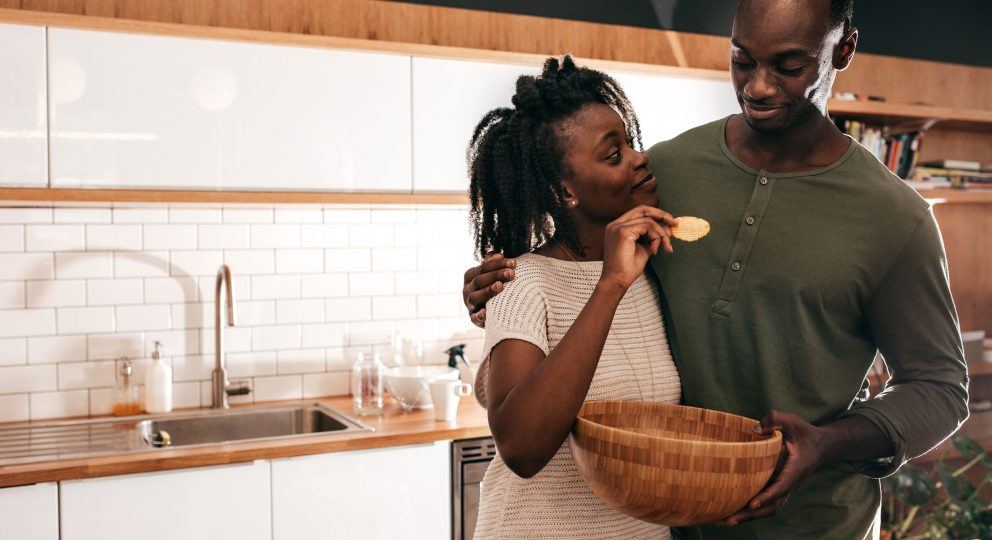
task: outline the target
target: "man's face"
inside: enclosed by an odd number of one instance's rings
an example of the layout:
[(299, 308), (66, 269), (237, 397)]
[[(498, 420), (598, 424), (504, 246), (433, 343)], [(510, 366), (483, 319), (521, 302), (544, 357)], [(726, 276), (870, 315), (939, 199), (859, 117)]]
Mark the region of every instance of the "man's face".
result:
[(824, 114), (836, 70), (834, 63), (834, 48), (842, 39), (843, 28), (830, 28), (830, 0), (743, 0), (734, 21), (732, 36), (731, 74), (737, 97), (746, 121), (752, 129), (769, 133), (782, 133), (816, 115)]

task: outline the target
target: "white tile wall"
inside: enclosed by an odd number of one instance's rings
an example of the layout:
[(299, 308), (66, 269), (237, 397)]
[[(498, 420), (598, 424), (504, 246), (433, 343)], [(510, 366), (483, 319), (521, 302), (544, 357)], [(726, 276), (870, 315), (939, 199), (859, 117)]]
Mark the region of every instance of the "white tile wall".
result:
[(25, 306), (24, 293), (24, 282), (20, 281), (0, 281), (0, 309), (18, 309)]
[(176, 408), (210, 405), (209, 379), (214, 364), (213, 303), (216, 269), (222, 263), (230, 264), (235, 280), (236, 326), (223, 328), (230, 377), (249, 378), (255, 393), (233, 401), (246, 402), (348, 394), (350, 367), (359, 351), (378, 349), (388, 353), (393, 333), (400, 332), (424, 339), (427, 363), (444, 363), (443, 350), (455, 342), (468, 342), (470, 354), (480, 352), (482, 333), (465, 318), (460, 297), (462, 271), (474, 263), (465, 208), (341, 206), (317, 207), (242, 207), (154, 206), (137, 208), (0, 208), (0, 422), (106, 414), (112, 410), (115, 358), (132, 357), (140, 375), (156, 340), (164, 344), (166, 359), (174, 368), (174, 401)]
[(0, 225), (0, 252), (16, 252), (23, 251), (24, 247), (24, 226), (20, 225)]
[(83, 225), (29, 225), (25, 227), (26, 239), (26, 251), (77, 251), (85, 249), (85, 231)]
[(26, 346), (27, 340), (23, 338), (8, 338), (6, 339), (0, 339), (0, 366), (13, 365), (20, 365), (26, 363), (27, 359), (27, 348)]

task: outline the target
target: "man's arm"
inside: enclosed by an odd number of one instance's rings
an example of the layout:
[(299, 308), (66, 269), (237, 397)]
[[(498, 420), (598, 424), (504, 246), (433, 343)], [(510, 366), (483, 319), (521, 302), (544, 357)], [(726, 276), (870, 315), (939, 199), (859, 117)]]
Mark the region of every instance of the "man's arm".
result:
[(755, 430), (766, 433), (779, 428), (783, 433), (785, 449), (780, 467), (772, 482), (743, 509), (723, 522), (726, 526), (773, 515), (785, 505), (789, 494), (802, 484), (816, 469), (834, 462), (852, 462), (867, 476), (883, 477), (893, 473), (908, 460), (928, 451), (952, 434), (968, 416), (967, 376), (957, 319), (948, 283), (946, 260), (939, 231), (932, 215), (928, 214), (919, 224), (866, 306), (867, 324), (892, 376), (884, 391), (872, 399), (858, 402), (837, 421), (821, 426), (813, 426), (796, 415), (774, 412), (762, 420)]
[(956, 313), (949, 286), (945, 254), (940, 234), (932, 214), (928, 214), (920, 224), (883, 281), (867, 304), (866, 315), (870, 330), (892, 376), (884, 391), (872, 399), (854, 404), (844, 416), (859, 416), (872, 422), (893, 441), (894, 449), (891, 459), (857, 464), (864, 474), (874, 477), (883, 477), (893, 473), (908, 460), (927, 452), (952, 434), (968, 417), (968, 378)]

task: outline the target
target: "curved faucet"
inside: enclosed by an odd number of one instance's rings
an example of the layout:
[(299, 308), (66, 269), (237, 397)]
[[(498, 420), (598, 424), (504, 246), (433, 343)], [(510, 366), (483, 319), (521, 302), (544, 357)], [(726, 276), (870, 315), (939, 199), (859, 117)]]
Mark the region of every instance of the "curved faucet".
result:
[(215, 308), (214, 328), (215, 332), (215, 368), (212, 372), (212, 409), (229, 409), (228, 395), (243, 395), (252, 392), (247, 381), (229, 382), (225, 362), (225, 356), (223, 346), (223, 328), (221, 322), (221, 290), (225, 288), (226, 296), (226, 325), (231, 327), (235, 326), (235, 317), (233, 287), (230, 268), (226, 264), (222, 264), (219, 268), (217, 273), (214, 298)]

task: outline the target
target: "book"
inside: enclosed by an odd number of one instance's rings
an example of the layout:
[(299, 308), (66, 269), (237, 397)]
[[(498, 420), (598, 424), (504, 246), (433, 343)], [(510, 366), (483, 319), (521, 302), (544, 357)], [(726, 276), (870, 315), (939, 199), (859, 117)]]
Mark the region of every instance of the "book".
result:
[(833, 97), (836, 99), (848, 101), (877, 101), (882, 102), (886, 101), (884, 97), (851, 92), (835, 92)]
[(981, 171), (982, 168), (980, 163), (975, 161), (948, 159), (931, 161), (922, 164), (929, 167), (949, 169), (957, 169), (971, 171)]
[(894, 128), (880, 127), (871, 126), (861, 121), (840, 119), (835, 118), (835, 122), (841, 130), (859, 142), (895, 174), (901, 178), (910, 178), (917, 164), (923, 138), (923, 131), (900, 131)]

